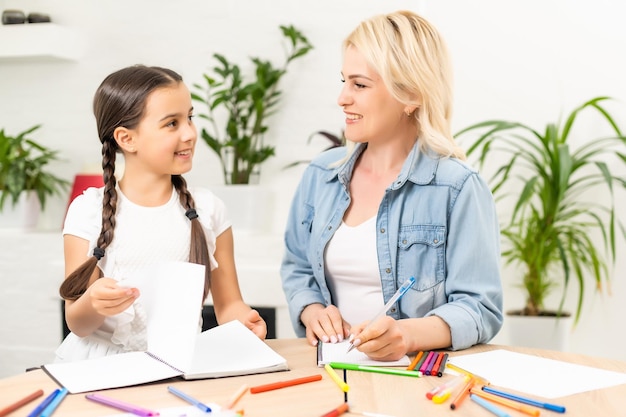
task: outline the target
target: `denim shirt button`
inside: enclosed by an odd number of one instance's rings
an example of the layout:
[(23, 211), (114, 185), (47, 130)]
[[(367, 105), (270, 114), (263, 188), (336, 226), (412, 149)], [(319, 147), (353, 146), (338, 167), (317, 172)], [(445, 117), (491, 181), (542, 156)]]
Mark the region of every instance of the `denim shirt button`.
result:
[(391, 274), (391, 269), (390, 268), (386, 268), (385, 272), (389, 274), (390, 272)]
[(402, 241), (403, 244), (407, 244), (407, 240), (406, 239)]
[(385, 229), (383, 228), (381, 228), (380, 231), (381, 233), (385, 233)]
[(391, 313), (396, 313), (396, 311), (397, 311), (395, 307), (392, 307), (390, 310)]
[(439, 242), (438, 239), (434, 239), (433, 242), (435, 244), (437, 244)]

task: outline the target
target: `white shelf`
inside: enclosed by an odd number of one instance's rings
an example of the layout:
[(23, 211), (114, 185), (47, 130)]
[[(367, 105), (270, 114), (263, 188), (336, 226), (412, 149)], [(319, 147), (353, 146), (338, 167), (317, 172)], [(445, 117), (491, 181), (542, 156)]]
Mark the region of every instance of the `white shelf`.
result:
[(77, 60), (79, 55), (79, 42), (78, 35), (71, 29), (52, 23), (26, 23), (24, 24), (0, 25), (0, 60), (50, 59), (73, 60)]

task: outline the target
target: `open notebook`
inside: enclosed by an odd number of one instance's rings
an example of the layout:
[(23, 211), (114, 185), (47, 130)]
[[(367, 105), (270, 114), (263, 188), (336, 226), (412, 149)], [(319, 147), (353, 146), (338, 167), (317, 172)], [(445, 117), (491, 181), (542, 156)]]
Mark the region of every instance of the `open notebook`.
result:
[(286, 360), (272, 349), (239, 321), (232, 321), (203, 332), (197, 337), (192, 361), (187, 369), (178, 369), (167, 362), (166, 358), (161, 358), (149, 352), (131, 352), (94, 359), (44, 365), (44, 370), (71, 393), (76, 393), (141, 384), (181, 376), (186, 379), (214, 378), (289, 370)]
[(332, 362), (338, 362), (371, 366), (381, 366), (385, 367), (398, 366), (408, 366), (410, 363), (410, 359), (407, 355), (396, 361), (380, 361), (369, 358), (366, 354), (354, 349), (349, 352), (347, 352), (350, 343), (346, 340), (338, 343), (324, 343), (320, 341), (317, 346), (317, 363), (318, 367), (322, 367), (326, 364)]
[(172, 262), (147, 269), (120, 284), (139, 288), (141, 295), (139, 299), (145, 309), (147, 318), (147, 351), (130, 352), (99, 358), (43, 365), (44, 370), (71, 393), (76, 393), (141, 384), (181, 376), (186, 379), (212, 378), (289, 370), (286, 360), (272, 349), (239, 321), (232, 321), (198, 334), (198, 325), (200, 302), (189, 302), (198, 299), (198, 294), (202, 294), (204, 279), (204, 266), (181, 262)]

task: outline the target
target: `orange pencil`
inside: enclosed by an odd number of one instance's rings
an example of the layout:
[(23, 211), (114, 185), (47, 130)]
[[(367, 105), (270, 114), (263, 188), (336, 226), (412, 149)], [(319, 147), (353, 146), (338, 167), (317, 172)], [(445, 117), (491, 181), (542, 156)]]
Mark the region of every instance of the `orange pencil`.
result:
[(474, 388), (470, 389), (471, 394), (473, 394), (483, 398), (489, 401), (503, 405), (534, 417), (538, 417), (540, 414), (540, 409), (524, 404), (486, 392), (480, 389)]
[(406, 369), (407, 370), (414, 370), (417, 364), (423, 355), (424, 353), (423, 351), (419, 351), (415, 358), (414, 359), (411, 363)]
[(5, 416), (27, 404), (44, 394), (43, 390), (39, 389), (25, 397), (12, 404), (11, 404), (0, 410), (0, 416)]
[(476, 382), (476, 379), (472, 377), (462, 388), (452, 401), (450, 407), (453, 410), (457, 409), (464, 400), (469, 394), (471, 389)]
[(259, 393), (268, 391), (287, 387), (310, 382), (318, 381), (322, 379), (322, 375), (318, 374), (305, 377), (299, 378), (283, 381), (252, 387), (250, 389), (251, 394)]
[(248, 385), (244, 384), (231, 398), (225, 407), (227, 409), (232, 409), (241, 398), (248, 390)]

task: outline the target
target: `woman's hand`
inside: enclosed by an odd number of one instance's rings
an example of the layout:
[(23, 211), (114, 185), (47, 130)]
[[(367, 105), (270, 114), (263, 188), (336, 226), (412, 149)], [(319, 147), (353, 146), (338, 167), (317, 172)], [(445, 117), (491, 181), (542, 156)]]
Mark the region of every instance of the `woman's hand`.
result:
[(333, 304), (325, 307), (321, 304), (311, 304), (306, 307), (301, 314), (300, 319), (306, 328), (306, 339), (315, 347), (320, 339), (325, 343), (329, 342), (334, 343), (343, 341), (350, 332), (350, 324), (343, 319), (338, 309)]
[(267, 331), (267, 326), (265, 322), (258, 312), (257, 310), (251, 309), (244, 319), (243, 324), (262, 340), (266, 339)]
[(385, 316), (372, 323), (370, 327), (363, 331), (369, 322), (362, 323), (352, 328), (351, 336), (353, 343), (358, 350), (366, 354), (371, 358), (376, 360), (387, 361), (397, 360), (403, 357), (409, 350), (408, 342), (404, 335), (407, 330), (403, 328), (402, 321), (396, 320), (389, 316)]
[(99, 278), (88, 288), (89, 297), (92, 308), (99, 314), (103, 316), (112, 316), (122, 312), (132, 305), (139, 296), (139, 290), (135, 288), (122, 287), (118, 285), (117, 281), (111, 278)]

